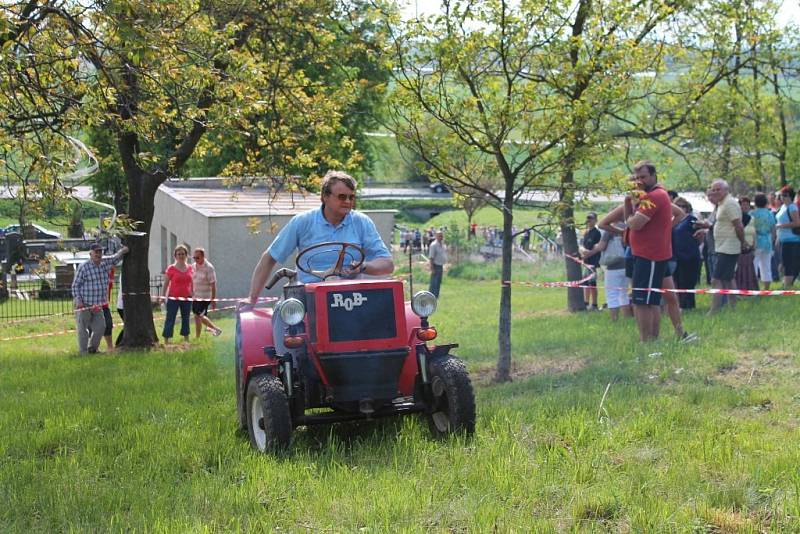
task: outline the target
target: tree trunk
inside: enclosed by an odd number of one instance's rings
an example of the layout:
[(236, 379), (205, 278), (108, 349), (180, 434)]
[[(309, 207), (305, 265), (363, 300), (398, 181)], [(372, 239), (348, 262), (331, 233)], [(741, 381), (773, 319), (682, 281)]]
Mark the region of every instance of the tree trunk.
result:
[[(565, 270), (568, 281), (576, 281), (581, 279), (582, 275), (581, 265), (568, 256), (579, 257), (578, 243), (574, 221), (574, 172), (567, 161), (565, 173), (563, 177), (560, 192), (559, 220), (564, 251)], [(570, 312), (582, 311), (586, 309), (582, 288), (567, 288), (567, 307)]]
[(123, 267), (121, 288), (124, 293), (123, 301), (125, 313), (123, 345), (130, 347), (148, 348), (157, 343), (158, 339), (154, 326), (150, 290), (150, 274), (148, 264), (148, 255), (151, 226), (154, 212), (154, 198), (158, 185), (153, 176), (140, 170), (126, 171), (130, 196), (128, 213), (132, 219), (143, 223), (136, 229), (147, 233), (143, 236), (130, 236), (126, 238), (126, 244), (131, 251), (126, 255)]
[(787, 179), (786, 162), (788, 147), (788, 138), (787, 125), (784, 101), (780, 91), (779, 78), (779, 71), (775, 61), (774, 52), (770, 46), (770, 60), (773, 68), (771, 80), (774, 95), (777, 101), (779, 123), (780, 127), (780, 142), (778, 150), (780, 188), (787, 185)]
[(501, 293), (498, 330), (498, 346), (499, 352), (495, 382), (506, 382), (511, 380), (511, 294), (512, 250), (513, 202), (513, 180), (507, 180), (504, 202), (503, 219), (502, 266), (502, 279), (505, 283), (501, 287)]

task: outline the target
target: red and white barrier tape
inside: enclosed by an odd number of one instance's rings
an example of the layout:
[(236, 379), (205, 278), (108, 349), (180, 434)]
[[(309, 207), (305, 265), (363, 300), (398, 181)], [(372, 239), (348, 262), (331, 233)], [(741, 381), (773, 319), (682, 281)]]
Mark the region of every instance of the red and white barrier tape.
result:
[(586, 268), (590, 272), (580, 280), (572, 281), (540, 282), (541, 283), (524, 282), (501, 281), (501, 286), (522, 285), (530, 287), (573, 287), (577, 288), (588, 287), (595, 287), (593, 286), (585, 286), (581, 285), (590, 280), (596, 276), (596, 267), (586, 263), (580, 258), (566, 254), (565, 256), (575, 262)]
[[(54, 332), (31, 334), (23, 336), (0, 338), (0, 341), (13, 341), (57, 336), (69, 334), (76, 332), (75, 328)], [(226, 307), (218, 308), (213, 310), (209, 309), (208, 312), (219, 312), (219, 311), (236, 309), (238, 306), (228, 306)], [(118, 328), (125, 325), (120, 324), (113, 324), (111, 328)]]

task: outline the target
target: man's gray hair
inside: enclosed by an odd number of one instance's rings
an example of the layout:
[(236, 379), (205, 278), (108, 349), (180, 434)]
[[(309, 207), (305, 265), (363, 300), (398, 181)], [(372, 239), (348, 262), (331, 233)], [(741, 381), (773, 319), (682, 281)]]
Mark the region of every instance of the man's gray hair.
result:
[(730, 189), (729, 183), (726, 180), (722, 179), (717, 179), (713, 181), (711, 185), (717, 185), (721, 186), (724, 190), (729, 191)]

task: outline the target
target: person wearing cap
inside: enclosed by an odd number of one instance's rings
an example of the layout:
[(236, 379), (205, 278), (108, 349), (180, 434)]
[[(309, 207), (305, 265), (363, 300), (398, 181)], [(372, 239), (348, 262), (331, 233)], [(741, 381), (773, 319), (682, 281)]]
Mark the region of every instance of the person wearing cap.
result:
[(106, 322), (103, 309), (108, 307), (108, 284), (110, 271), (129, 250), (127, 246), (123, 246), (117, 253), (111, 256), (103, 256), (103, 247), (95, 243), (90, 246), (90, 259), (78, 267), (71, 287), (76, 316), (78, 347), (81, 353), (96, 353), (106, 329)]
[(588, 212), (586, 219), (587, 230), (583, 235), (581, 244), (582, 248), (582, 259), (587, 266), (586, 277), (591, 272), (595, 274), (584, 284), (591, 287), (584, 288), (584, 300), (587, 309), (598, 311), (597, 283), (596, 273), (602, 253), (595, 247), (600, 243), (602, 236), (601, 232), (596, 228), (597, 222), (597, 214), (594, 212)]
[(433, 241), (429, 247), (429, 259), (431, 270), (431, 277), (428, 290), (438, 298), (442, 279), (444, 266), (448, 262), (447, 248), (443, 241), (443, 230), (437, 230)]

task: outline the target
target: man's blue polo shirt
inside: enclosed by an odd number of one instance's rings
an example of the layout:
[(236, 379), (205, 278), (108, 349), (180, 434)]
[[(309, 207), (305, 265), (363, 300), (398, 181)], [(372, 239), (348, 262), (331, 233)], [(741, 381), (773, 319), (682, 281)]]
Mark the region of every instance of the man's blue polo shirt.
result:
[[(350, 211), (340, 224), (336, 226), (324, 219), (322, 207), (295, 215), (278, 235), (266, 251), (278, 262), (283, 264), (295, 250), (300, 250), (324, 242), (342, 242), (353, 243), (363, 248), (366, 256), (365, 261), (370, 261), (376, 258), (391, 257), (391, 254), (382, 240), (373, 221), (367, 216), (356, 211)], [(313, 270), (322, 270), (332, 267), (336, 261), (336, 253), (316, 255), (310, 262)], [(306, 283), (320, 281), (316, 277), (299, 272), (300, 281)]]

